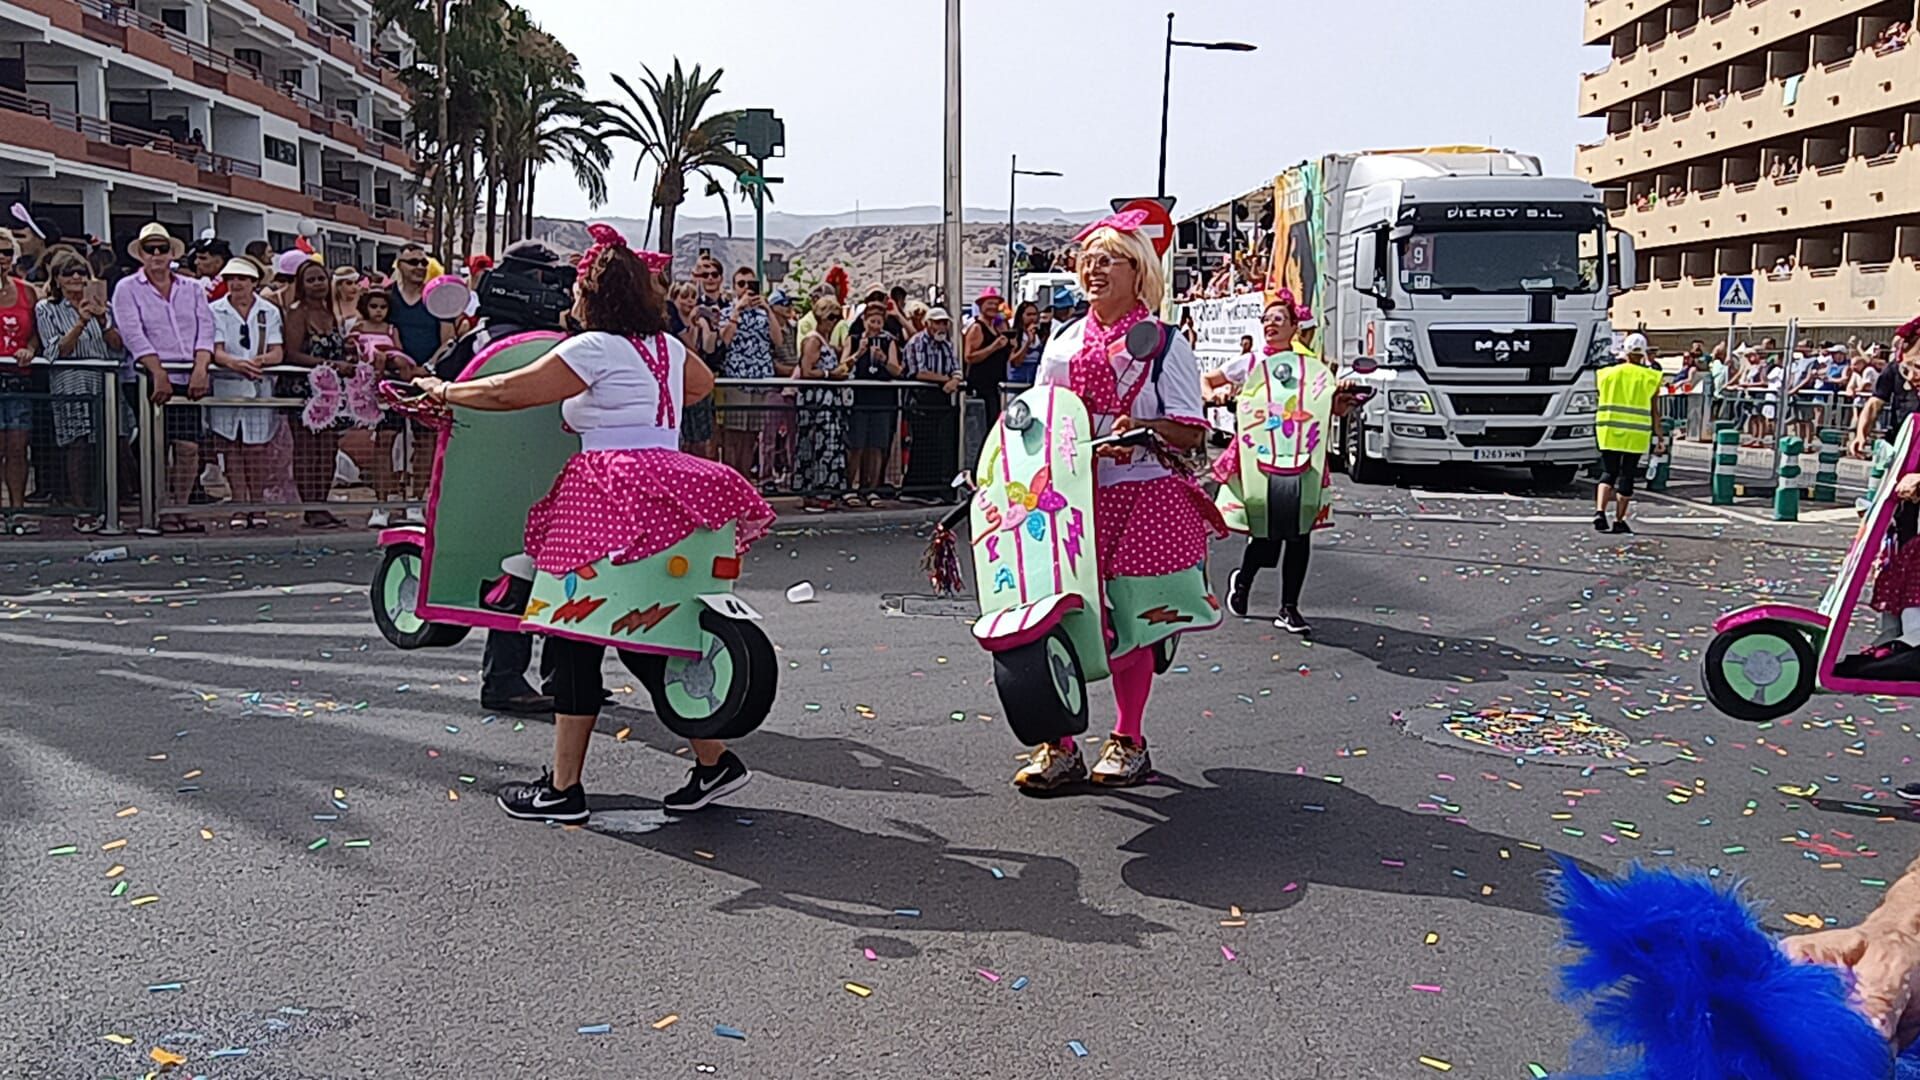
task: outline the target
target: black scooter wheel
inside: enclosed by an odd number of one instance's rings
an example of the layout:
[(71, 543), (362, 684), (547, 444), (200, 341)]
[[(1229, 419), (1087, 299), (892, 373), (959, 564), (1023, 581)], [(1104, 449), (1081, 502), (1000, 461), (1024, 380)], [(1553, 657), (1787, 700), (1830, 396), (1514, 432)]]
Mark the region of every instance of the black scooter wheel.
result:
[(672, 657), (618, 650), (621, 661), (648, 691), (656, 714), (671, 732), (686, 739), (734, 740), (757, 729), (769, 713), (777, 691), (778, 663), (774, 648), (757, 623), (730, 619), (709, 609), (700, 613), (705, 649), (697, 658)]
[(1085, 733), (1088, 727), (1088, 703), (1084, 673), (1073, 644), (1063, 628), (1055, 627), (1042, 638), (1022, 646), (993, 654), (995, 685), (1012, 731), (1023, 745), (1038, 745)]
[(454, 646), (466, 638), (469, 628), (465, 626), (427, 621), (415, 614), (419, 589), (422, 583), (423, 553), (420, 544), (396, 543), (387, 547), (370, 587), (370, 603), (377, 628), (389, 643), (403, 650)]
[(1786, 716), (1805, 705), (1814, 691), (1817, 669), (1813, 646), (1804, 630), (1786, 621), (1766, 619), (1739, 626), (1716, 635), (1703, 658), (1704, 689), (1711, 704), (1730, 717), (1748, 722), (1767, 722)]

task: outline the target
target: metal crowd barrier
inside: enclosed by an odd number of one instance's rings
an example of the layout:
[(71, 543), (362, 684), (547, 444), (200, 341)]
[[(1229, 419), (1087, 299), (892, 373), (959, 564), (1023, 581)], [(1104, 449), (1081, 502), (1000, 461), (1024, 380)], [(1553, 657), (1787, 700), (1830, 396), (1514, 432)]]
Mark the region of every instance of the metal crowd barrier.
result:
[(934, 385), (911, 380), (732, 379), (717, 379), (711, 418), (711, 438), (703, 445), (691, 441), (706, 430), (708, 422), (683, 409), (683, 449), (726, 463), (759, 485), (763, 493), (844, 504), (852, 494), (864, 505), (874, 498), (946, 503), (953, 498), (952, 480), (978, 442), (967, 437), (984, 405), (962, 392), (950, 396)]
[[(55, 363), (42, 356), (22, 370), (10, 361), (0, 364), (0, 425), (7, 433), (25, 432), (24, 454), (19, 464), (10, 467), (13, 444), (0, 449), (0, 484), (8, 487), (8, 504), (1, 512), (9, 531), (42, 517), (93, 517), (98, 522), (86, 530), (107, 535), (120, 535), (121, 429), (129, 419), (122, 408), (117, 361), (62, 359)], [(58, 387), (73, 373), (91, 377), (80, 381), (80, 386)], [(20, 491), (10, 490), (15, 468), (26, 478)]]
[[(1711, 441), (1716, 424), (1735, 423), (1745, 446), (1770, 446), (1778, 439), (1790, 433), (1810, 442), (1820, 429), (1836, 428), (1851, 434), (1870, 395), (1821, 390), (1801, 391), (1790, 398), (1784, 418), (1778, 415), (1778, 389), (1741, 385), (1720, 389), (1711, 399), (1711, 409), (1701, 410), (1705, 424), (1686, 426), (1687, 437), (1696, 441)], [(1663, 406), (1670, 398), (1662, 396)]]
[[(182, 384), (165, 404), (153, 405), (146, 371), (123, 383), (117, 361), (61, 361), (53, 367), (99, 372), (98, 385), (87, 394), (55, 394), (41, 387), (46, 361), (35, 364), (35, 381), (27, 391), (0, 386), (0, 403), (20, 399), (32, 410), (31, 466), (35, 490), (54, 493), (60, 504), (0, 509), (0, 515), (94, 514), (104, 536), (123, 532), (122, 498), (137, 489), (138, 526), (154, 532), (165, 518), (385, 509), (395, 514), (419, 507), (431, 454), (430, 437), (390, 421), (374, 428), (342, 425), (329, 432), (309, 433), (300, 416), (305, 398), (279, 395), (255, 398), (190, 397)], [(720, 379), (713, 400), (683, 411), (683, 449), (734, 465), (768, 493), (843, 503), (857, 489), (861, 496), (945, 503), (955, 498), (951, 479), (974, 459), (989, 424), (986, 401), (913, 380)], [(85, 443), (91, 446), (83, 492), (73, 492), (51, 412), (55, 407), (86, 408)], [(187, 443), (198, 460), (191, 476), (168, 476)], [(283, 364), (266, 370), (263, 377), (305, 379), (308, 369)], [(266, 425), (245, 416), (260, 410), (270, 414)], [(72, 434), (71, 413), (62, 428)]]

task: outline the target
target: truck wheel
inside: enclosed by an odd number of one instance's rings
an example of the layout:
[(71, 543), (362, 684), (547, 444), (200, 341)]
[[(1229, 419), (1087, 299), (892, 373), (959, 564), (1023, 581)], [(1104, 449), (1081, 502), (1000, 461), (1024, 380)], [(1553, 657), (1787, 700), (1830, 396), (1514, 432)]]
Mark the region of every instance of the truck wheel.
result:
[(731, 619), (708, 608), (700, 613), (704, 650), (701, 656), (692, 658), (616, 650), (622, 662), (649, 693), (656, 714), (667, 728), (681, 738), (727, 740), (739, 738), (758, 728), (770, 711), (777, 690), (778, 660), (770, 641), (755, 622)]
[(1540, 489), (1556, 491), (1564, 489), (1572, 483), (1578, 471), (1578, 466), (1571, 464), (1556, 464), (1538, 463), (1530, 466), (1530, 471), (1534, 486)]
[(1072, 643), (1064, 629), (1056, 626), (1040, 639), (1017, 648), (993, 653), (995, 686), (1014, 734), (1022, 744), (1032, 746), (1082, 734), (1088, 729), (1088, 703), (1084, 673)]
[(1705, 654), (1703, 668), (1706, 693), (1711, 704), (1730, 717), (1751, 722), (1766, 722), (1789, 715), (1807, 702), (1813, 691), (1817, 670), (1814, 649), (1805, 632), (1786, 621), (1769, 619), (1748, 623), (1716, 635)]
[(469, 627), (425, 621), (415, 614), (423, 566), (422, 549), (417, 543), (397, 543), (387, 547), (370, 587), (370, 600), (376, 626), (389, 643), (403, 650), (454, 646), (465, 638)]
[(1380, 460), (1371, 458), (1367, 453), (1364, 436), (1364, 423), (1353, 417), (1347, 417), (1343, 423), (1342, 457), (1347, 475), (1356, 484), (1368, 485), (1389, 483), (1392, 479), (1390, 466)]

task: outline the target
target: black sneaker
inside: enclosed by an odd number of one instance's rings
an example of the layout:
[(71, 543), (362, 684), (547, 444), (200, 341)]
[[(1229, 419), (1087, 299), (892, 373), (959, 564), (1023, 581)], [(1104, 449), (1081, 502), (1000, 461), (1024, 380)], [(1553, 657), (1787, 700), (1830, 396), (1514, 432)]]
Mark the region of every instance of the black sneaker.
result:
[(1226, 610), (1235, 617), (1244, 618), (1248, 617), (1249, 592), (1241, 588), (1241, 570), (1235, 569), (1230, 576), (1228, 589), (1224, 602)]
[(531, 693), (500, 699), (481, 698), (481, 706), (484, 711), (524, 716), (550, 716), (554, 710), (554, 701), (551, 696)]
[(1898, 786), (1895, 793), (1898, 797), (1909, 804), (1920, 804), (1920, 783), (1911, 782)]
[(590, 816), (582, 785), (578, 783), (563, 791), (553, 789), (551, 771), (545, 771), (538, 782), (511, 782), (501, 786), (496, 797), (498, 804), (508, 815), (517, 819), (551, 821), (568, 824), (583, 822)]
[(1273, 621), (1276, 627), (1297, 635), (1306, 635), (1312, 633), (1312, 628), (1295, 607), (1282, 607), (1279, 616)]
[(732, 751), (726, 751), (714, 766), (696, 765), (689, 770), (687, 783), (681, 788), (665, 796), (663, 800), (663, 808), (669, 813), (688, 813), (700, 810), (717, 800), (740, 789), (752, 780), (752, 774)]
[(1593, 521), (1593, 526), (1596, 532), (1607, 533), (1609, 528), (1605, 513), (1602, 511), (1595, 513)]
[(1613, 524), (1611, 530), (1612, 534), (1633, 534), (1634, 530), (1629, 526), (1625, 520), (1616, 520)]

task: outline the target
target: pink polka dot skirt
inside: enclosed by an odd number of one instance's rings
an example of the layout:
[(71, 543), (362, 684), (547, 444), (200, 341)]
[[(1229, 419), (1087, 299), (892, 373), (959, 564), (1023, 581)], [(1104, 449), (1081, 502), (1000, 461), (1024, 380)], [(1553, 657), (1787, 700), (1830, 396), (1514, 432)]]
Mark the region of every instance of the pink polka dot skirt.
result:
[(539, 570), (558, 575), (609, 556), (615, 565), (639, 561), (679, 543), (698, 529), (716, 530), (730, 523), (737, 524), (736, 547), (741, 555), (770, 528), (776, 513), (745, 478), (726, 465), (669, 449), (583, 451), (571, 458), (547, 495), (531, 508), (525, 531), (525, 549)]

